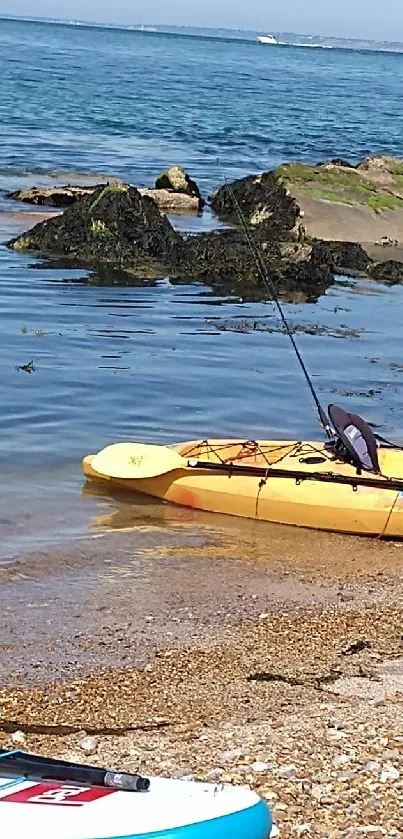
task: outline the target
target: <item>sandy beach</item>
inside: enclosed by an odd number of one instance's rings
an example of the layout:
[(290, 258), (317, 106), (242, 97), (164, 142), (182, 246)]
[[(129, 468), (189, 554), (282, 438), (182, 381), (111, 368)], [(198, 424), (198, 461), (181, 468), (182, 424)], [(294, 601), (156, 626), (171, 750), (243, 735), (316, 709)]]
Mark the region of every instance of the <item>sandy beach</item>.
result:
[(125, 532), (106, 532), (66, 550), (27, 556), (2, 570), (0, 582), (6, 606), (1, 619), (0, 745), (20, 745), (39, 752), (151, 773), (251, 784), (271, 804), (282, 837), (399, 836), (403, 795), (403, 640), (403, 546), (396, 544), (223, 519), (201, 516), (199, 526), (175, 519), (167, 530), (150, 523), (141, 527), (125, 522)]

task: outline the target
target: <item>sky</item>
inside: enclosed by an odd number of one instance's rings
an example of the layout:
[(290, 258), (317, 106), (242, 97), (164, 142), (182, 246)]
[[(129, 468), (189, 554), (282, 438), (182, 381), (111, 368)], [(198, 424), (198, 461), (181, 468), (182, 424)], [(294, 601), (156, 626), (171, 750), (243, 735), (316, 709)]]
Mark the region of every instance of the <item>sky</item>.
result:
[(0, 14), (84, 20), (108, 23), (135, 24), (174, 24), (248, 29), (266, 32), (290, 32), (383, 40), (403, 40), (403, 0), (338, 0), (330, 3), (326, 0), (271, 0), (248, 0), (244, 2), (228, 0), (153, 0), (98, 0), (0, 0)]

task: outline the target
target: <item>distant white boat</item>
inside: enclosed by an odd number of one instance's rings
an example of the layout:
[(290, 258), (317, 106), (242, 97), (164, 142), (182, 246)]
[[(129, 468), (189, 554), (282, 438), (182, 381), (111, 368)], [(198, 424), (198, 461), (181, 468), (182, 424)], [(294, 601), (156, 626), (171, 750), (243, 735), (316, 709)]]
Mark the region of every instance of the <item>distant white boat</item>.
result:
[(279, 44), (276, 38), (272, 35), (265, 35), (263, 36), (258, 36), (258, 42), (262, 44), (273, 45)]

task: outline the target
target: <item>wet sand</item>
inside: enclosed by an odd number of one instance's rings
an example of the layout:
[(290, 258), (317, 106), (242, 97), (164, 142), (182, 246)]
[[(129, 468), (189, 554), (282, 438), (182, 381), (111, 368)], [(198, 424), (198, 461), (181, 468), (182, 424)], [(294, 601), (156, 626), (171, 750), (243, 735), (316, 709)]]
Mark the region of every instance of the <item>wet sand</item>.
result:
[(0, 211), (0, 235), (2, 240), (6, 240), (7, 237), (12, 238), (28, 230), (38, 223), (60, 214), (60, 210), (40, 210), (34, 208), (32, 209), (22, 209), (6, 211), (7, 210)]
[(101, 519), (91, 539), (53, 552), (27, 555), (0, 569), (0, 589), (3, 605), (0, 618), (0, 742), (89, 761), (80, 744), (85, 733), (95, 736), (91, 761), (133, 769), (251, 784), (271, 803), (283, 837), (310, 835), (326, 837), (361, 836), (357, 826), (388, 826), (388, 836), (398, 836), (403, 796), (403, 702), (403, 545), (193, 513), (190, 520), (168, 506), (148, 507), (141, 517), (126, 504)]
[[(401, 245), (402, 233), (403, 210), (399, 209), (386, 210), (381, 213), (377, 213), (368, 205), (350, 205), (308, 197), (305, 192), (294, 188), (293, 192), (304, 213), (304, 223), (308, 236), (324, 240), (353, 242), (362, 244), (379, 242), (383, 237), (393, 240), (397, 240)], [(379, 260), (383, 261), (382, 249), (380, 248)], [(395, 259), (399, 260), (399, 256), (395, 255)]]
[(333, 608), (356, 602), (378, 605), (397, 598), (403, 570), (403, 545), (202, 514), (187, 515), (166, 505), (148, 505), (140, 516), (128, 505), (96, 519), (91, 539), (50, 551), (28, 554), (0, 568), (0, 590), (5, 604), (0, 615), (0, 663), (2, 684), (67, 678), (90, 674), (102, 667), (144, 666), (155, 645), (172, 646), (195, 644), (244, 619), (255, 620), (262, 613), (280, 613), (285, 608)]

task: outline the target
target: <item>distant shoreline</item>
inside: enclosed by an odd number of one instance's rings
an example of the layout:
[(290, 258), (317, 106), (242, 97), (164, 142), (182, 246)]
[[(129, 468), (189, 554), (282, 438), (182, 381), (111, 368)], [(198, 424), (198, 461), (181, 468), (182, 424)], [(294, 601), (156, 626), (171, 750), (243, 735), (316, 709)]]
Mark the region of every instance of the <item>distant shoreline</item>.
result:
[[(52, 25), (88, 29), (98, 29), (125, 32), (140, 32), (147, 35), (152, 34), (156, 35), (167, 34), (179, 36), (245, 42), (257, 42), (258, 36), (266, 33), (256, 30), (246, 30), (206, 27), (197, 27), (150, 23), (122, 24), (102, 23), (102, 22), (21, 16), (0, 14), (0, 20), (18, 23), (26, 23)], [(274, 33), (278, 43), (270, 46), (307, 48), (340, 49), (351, 51), (367, 51), (374, 52), (403, 53), (403, 42), (381, 41), (374, 41), (369, 39), (349, 38), (343, 38), (332, 36), (324, 36), (285, 32)]]

